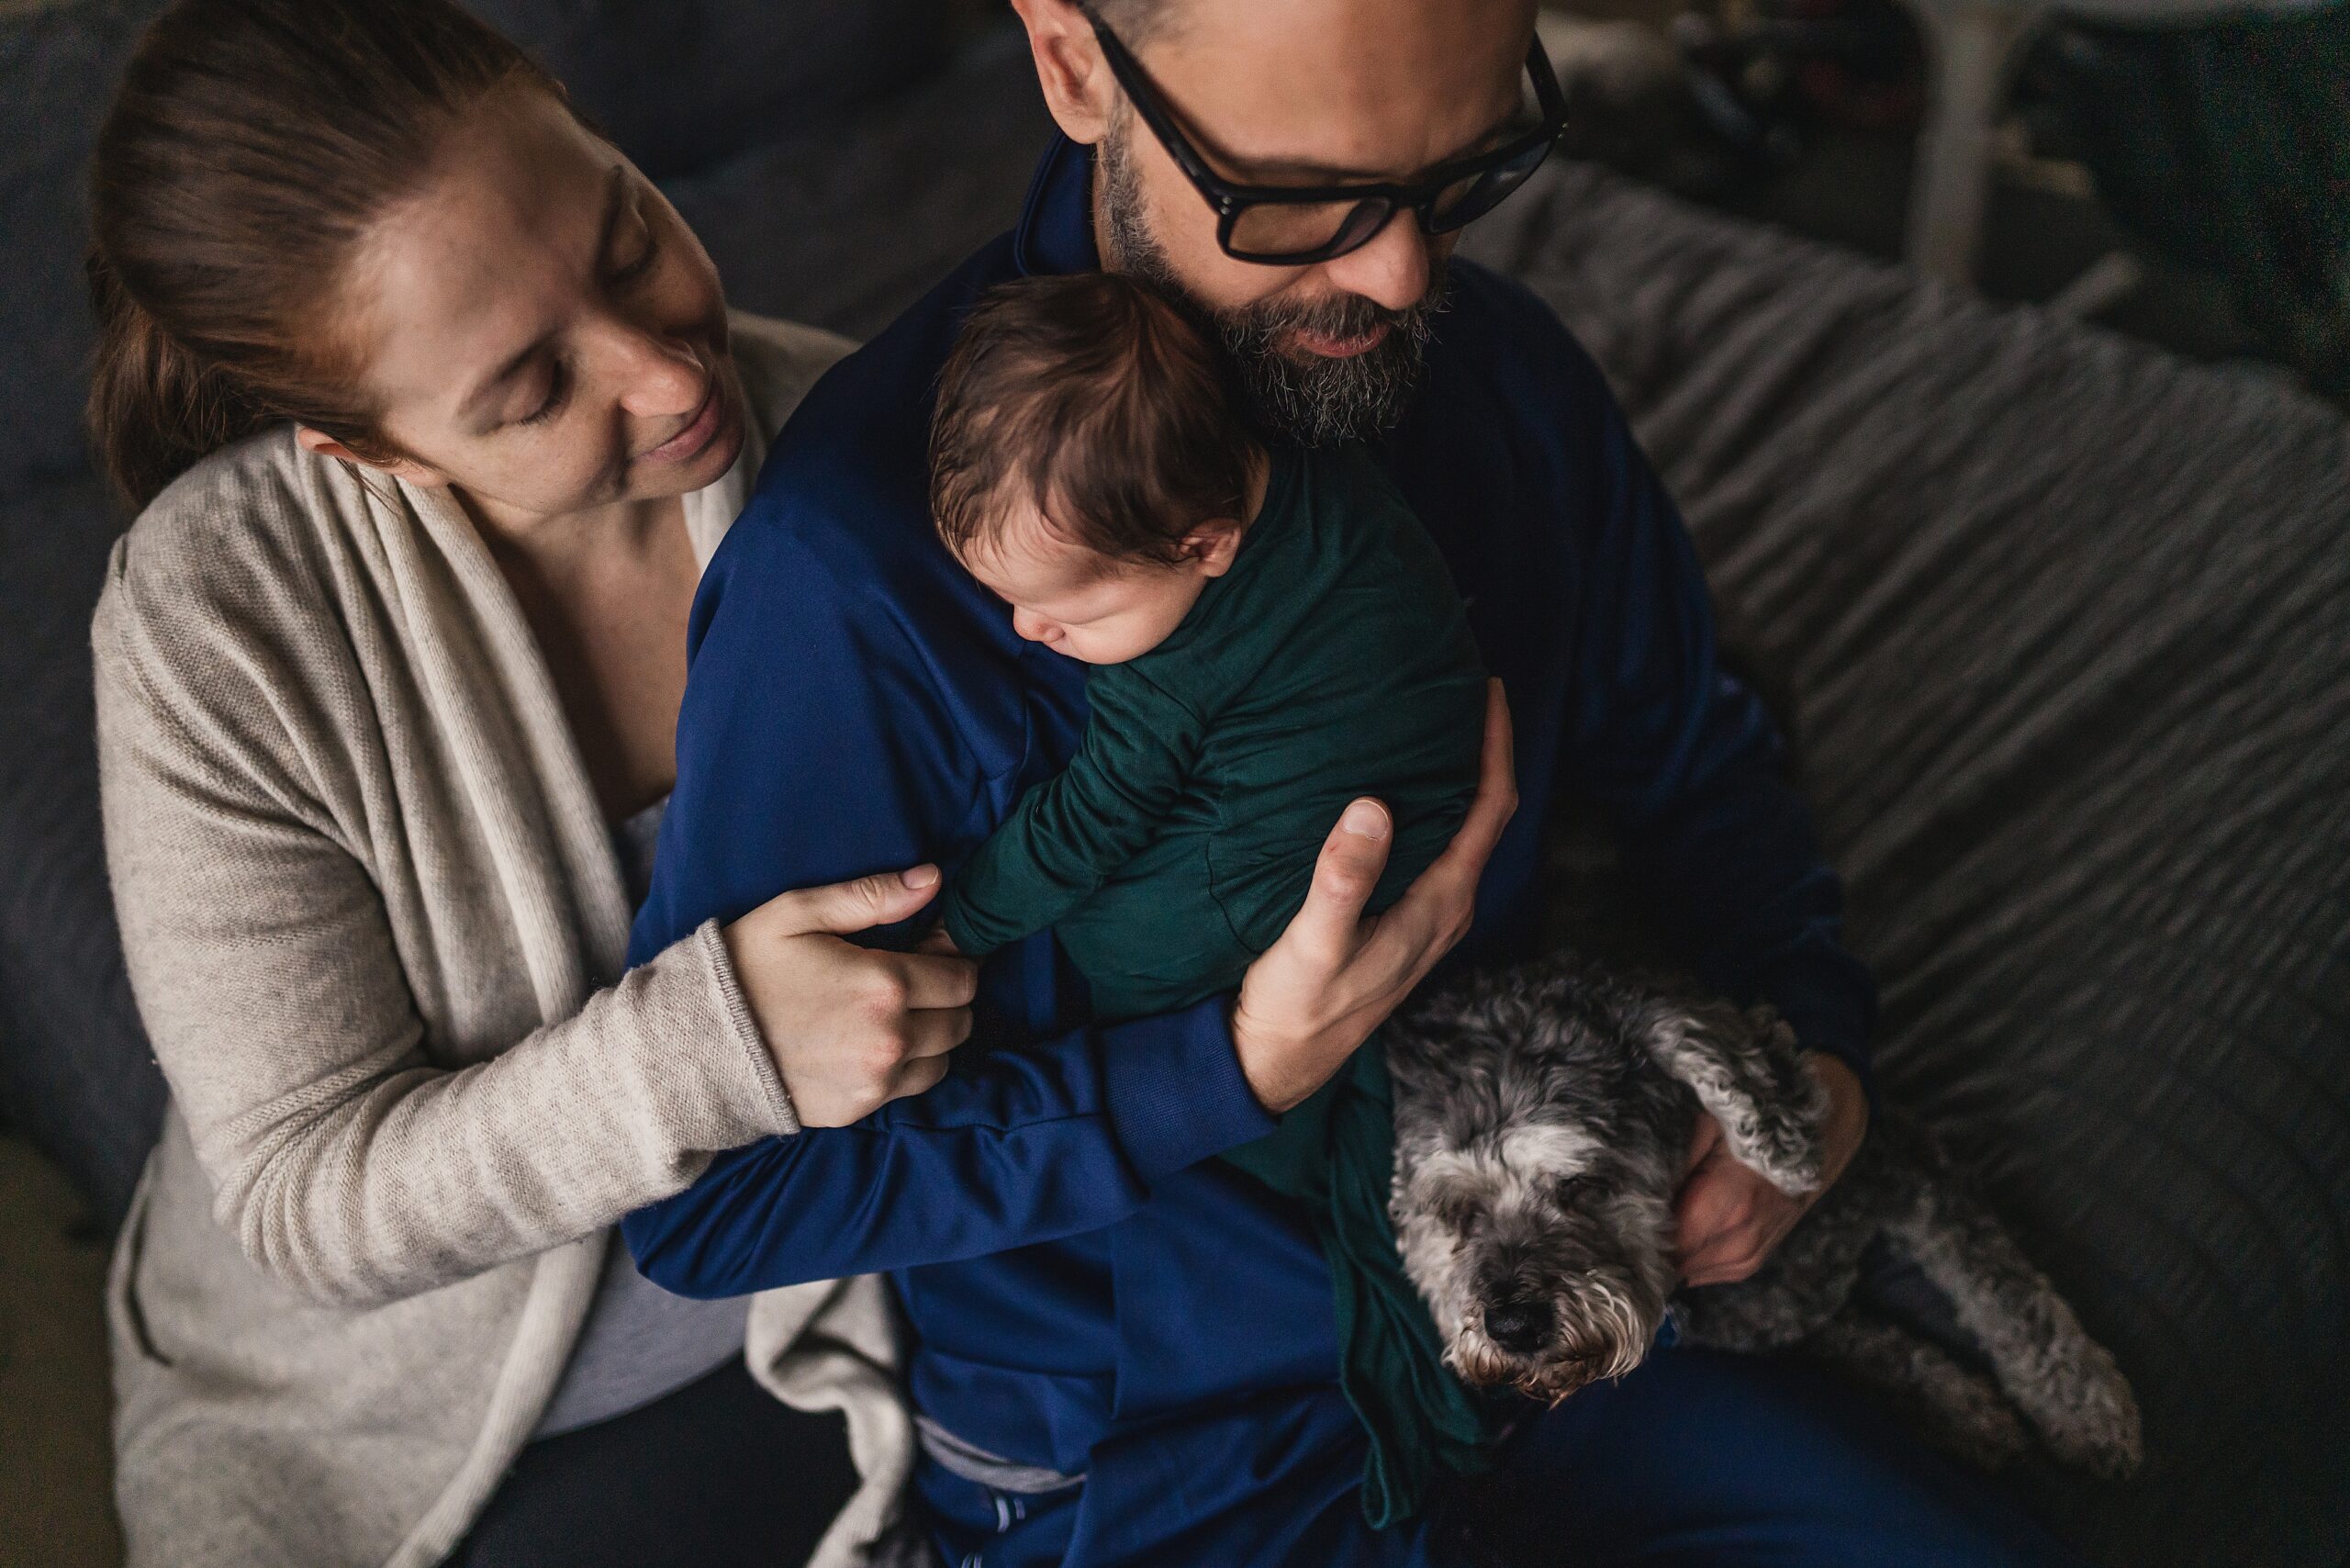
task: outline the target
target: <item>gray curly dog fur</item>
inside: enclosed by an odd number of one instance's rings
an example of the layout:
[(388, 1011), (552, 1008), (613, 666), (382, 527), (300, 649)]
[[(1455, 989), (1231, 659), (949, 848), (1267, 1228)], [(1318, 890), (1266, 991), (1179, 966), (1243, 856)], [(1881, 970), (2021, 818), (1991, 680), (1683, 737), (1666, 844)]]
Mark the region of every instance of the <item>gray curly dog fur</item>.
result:
[[(1414, 1004), (1386, 1030), (1398, 1137), (1392, 1210), (1404, 1268), (1428, 1302), (1453, 1369), (1472, 1384), (1506, 1384), (1551, 1402), (1639, 1365), (1670, 1309), (1688, 1340), (1730, 1350), (1799, 1351), (1832, 1363), (1891, 1397), (1940, 1448), (1987, 1469), (2019, 1457), (2036, 1441), (2057, 1460), (2107, 1476), (2128, 1475), (2142, 1457), (2138, 1407), (2120, 1370), (1994, 1216), (1965, 1191), (1919, 1127), (1882, 1114), (1852, 1164), (1751, 1281), (1674, 1293), (1672, 1206), (1701, 1107), (1719, 1120), (1729, 1153), (1792, 1196), (1818, 1187), (1824, 1092), (1801, 1064), (1791, 1031), (1767, 1009), (1741, 1010), (1563, 957), (1459, 983)], [(1955, 1350), (1897, 1322), (1860, 1289), (1866, 1262), (1888, 1254), (1930, 1281), (1964, 1343)]]

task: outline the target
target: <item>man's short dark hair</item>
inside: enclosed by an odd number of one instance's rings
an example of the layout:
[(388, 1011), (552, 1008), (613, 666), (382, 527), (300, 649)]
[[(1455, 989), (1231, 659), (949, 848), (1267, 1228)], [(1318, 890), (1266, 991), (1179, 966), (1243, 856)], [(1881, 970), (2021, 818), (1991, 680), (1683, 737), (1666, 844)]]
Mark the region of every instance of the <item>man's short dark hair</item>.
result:
[(1243, 519), (1256, 452), (1219, 353), (1178, 308), (1147, 284), (1113, 273), (1019, 279), (989, 291), (970, 311), (941, 375), (932, 439), (931, 500), (940, 535), (957, 554), (992, 539), (1019, 502), (1032, 503), (1064, 537), (1116, 561), (1170, 564), (1182, 558), (1181, 539), (1212, 519)]

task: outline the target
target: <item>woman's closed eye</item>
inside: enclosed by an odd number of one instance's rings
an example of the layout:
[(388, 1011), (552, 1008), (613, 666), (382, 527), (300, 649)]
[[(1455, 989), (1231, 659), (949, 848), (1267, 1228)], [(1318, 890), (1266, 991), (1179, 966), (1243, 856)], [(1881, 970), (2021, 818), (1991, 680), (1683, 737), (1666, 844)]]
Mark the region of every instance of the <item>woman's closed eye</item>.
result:
[(558, 415), (568, 399), (573, 379), (567, 364), (558, 359), (550, 374), (548, 392), (543, 401), (535, 410), (513, 421), (516, 426), (530, 427), (546, 424)]

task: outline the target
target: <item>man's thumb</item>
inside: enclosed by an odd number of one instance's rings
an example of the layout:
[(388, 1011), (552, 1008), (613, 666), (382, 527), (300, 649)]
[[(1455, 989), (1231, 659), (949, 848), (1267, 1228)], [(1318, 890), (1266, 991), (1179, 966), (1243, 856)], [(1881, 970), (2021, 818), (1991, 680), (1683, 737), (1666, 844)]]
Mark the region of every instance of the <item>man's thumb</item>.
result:
[(1304, 904), (1294, 920), (1293, 928), (1337, 954), (1351, 946), (1365, 907), (1384, 868), (1392, 844), (1392, 821), (1383, 804), (1365, 797), (1350, 803), (1321, 850)]
[(938, 867), (925, 864), (901, 872), (881, 873), (788, 894), (793, 904), (789, 924), (798, 931), (847, 935), (907, 919), (929, 903), (937, 892), (941, 880)]

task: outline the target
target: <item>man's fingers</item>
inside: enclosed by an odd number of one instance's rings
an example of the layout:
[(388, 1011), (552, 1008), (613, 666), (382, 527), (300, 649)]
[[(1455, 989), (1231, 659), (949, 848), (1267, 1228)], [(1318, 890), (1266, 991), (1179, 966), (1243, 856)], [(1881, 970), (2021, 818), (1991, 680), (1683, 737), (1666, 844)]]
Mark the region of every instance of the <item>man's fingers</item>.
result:
[(972, 1014), (968, 1009), (958, 1008), (909, 1014), (903, 1036), (907, 1061), (944, 1057), (969, 1038), (973, 1025)]
[(1684, 1180), (1707, 1161), (1721, 1146), (1723, 1134), (1718, 1121), (1710, 1114), (1701, 1113), (1684, 1166)]
[(900, 957), (899, 967), (906, 995), (906, 1006), (915, 1010), (967, 1008), (976, 996), (978, 964), (971, 959), (918, 951)]
[(1486, 716), (1478, 789), (1470, 810), (1444, 853), (1431, 867), (1464, 872), (1472, 881), (1479, 876), (1516, 809), (1517, 798), (1514, 763), (1514, 736), (1506, 699), (1499, 678), (1488, 681)]
[(1283, 940), (1299, 939), (1316, 956), (1335, 966), (1354, 949), (1365, 907), (1386, 864), (1392, 842), (1392, 821), (1383, 804), (1365, 797), (1349, 803), (1321, 850), (1304, 902), (1285, 931)]
[(774, 902), (786, 921), (789, 934), (825, 933), (847, 935), (909, 918), (931, 902), (941, 885), (938, 868), (924, 864), (901, 872), (880, 873), (843, 882), (781, 894)]

